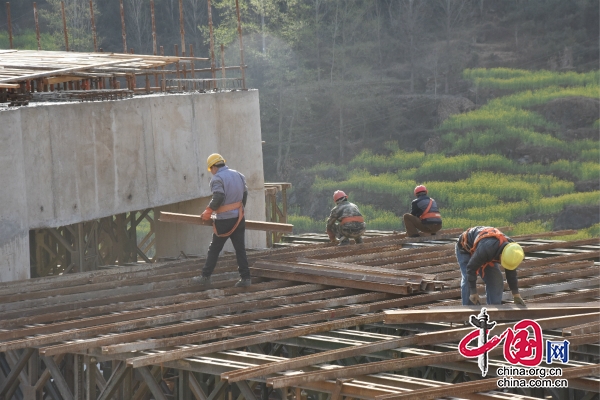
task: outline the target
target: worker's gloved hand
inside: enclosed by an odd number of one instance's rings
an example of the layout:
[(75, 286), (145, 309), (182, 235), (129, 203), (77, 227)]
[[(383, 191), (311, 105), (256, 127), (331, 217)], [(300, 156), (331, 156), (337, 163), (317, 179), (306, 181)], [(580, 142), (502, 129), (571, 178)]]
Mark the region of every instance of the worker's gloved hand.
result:
[(203, 213), (201, 215), (202, 220), (208, 221), (211, 220), (212, 215), (213, 211), (210, 207), (207, 207)]
[(472, 294), (469, 296), (469, 300), (475, 305), (480, 305), (481, 303), (479, 295), (476, 292), (475, 294)]
[(520, 294), (513, 294), (513, 300), (514, 304), (518, 305), (525, 306), (525, 303)]

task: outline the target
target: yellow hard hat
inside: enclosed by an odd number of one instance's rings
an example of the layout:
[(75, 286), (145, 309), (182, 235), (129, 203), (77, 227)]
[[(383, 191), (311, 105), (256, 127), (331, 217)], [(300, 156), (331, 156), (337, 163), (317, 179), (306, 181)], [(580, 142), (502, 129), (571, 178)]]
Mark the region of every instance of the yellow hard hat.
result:
[(505, 246), (502, 252), (501, 259), (501, 264), (505, 269), (510, 270), (515, 270), (523, 260), (525, 255), (523, 249), (518, 243), (512, 242)]
[(217, 153), (212, 153), (207, 159), (207, 167), (208, 171), (210, 171), (212, 166), (213, 166), (218, 163), (221, 162), (225, 163), (226, 161), (221, 155)]

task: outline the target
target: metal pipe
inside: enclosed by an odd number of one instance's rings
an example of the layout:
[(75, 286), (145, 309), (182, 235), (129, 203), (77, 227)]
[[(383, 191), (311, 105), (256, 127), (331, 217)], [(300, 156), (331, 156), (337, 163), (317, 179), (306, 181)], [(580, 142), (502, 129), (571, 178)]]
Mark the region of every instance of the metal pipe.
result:
[(119, 0), (120, 2), (120, 9), (121, 19), (122, 31), (123, 49), (123, 53), (127, 53), (126, 33), (125, 18), (124, 11), (123, 0)]
[(34, 17), (36, 29), (36, 36), (37, 40), (38, 50), (41, 50), (40, 34), (39, 27), (38, 18), (37, 7), (36, 2), (33, 2)]
[(179, 0), (179, 8), (180, 28), (181, 44), (182, 56), (185, 56), (185, 31), (184, 27), (183, 6), (183, 0)]
[(214, 53), (214, 44), (213, 27), (211, 5), (211, 0), (207, 0), (208, 6), (209, 31), (210, 37), (210, 48), (211, 68), (212, 78), (216, 80), (216, 65)]
[(7, 15), (8, 29), (9, 39), (9, 43), (10, 49), (13, 49), (13, 45), (12, 28), (11, 18), (10, 7), (10, 2), (7, 2), (6, 5)]
[(156, 32), (155, 19), (155, 15), (154, 0), (150, 0), (151, 16), (152, 29), (153, 49), (153, 54), (157, 56), (157, 45)]
[(242, 37), (242, 32), (240, 12), (239, 4), (239, 0), (236, 0), (236, 10), (238, 22), (238, 30), (240, 50), (240, 69), (242, 78), (243, 88), (245, 91), (246, 89), (245, 74), (244, 53)]
[(70, 51), (69, 50), (68, 33), (67, 28), (65, 11), (64, 2), (65, 1), (61, 1), (61, 8), (62, 16), (63, 28), (65, 44), (66, 51)]
[(90, 14), (91, 22), (92, 32), (94, 47), (94, 51), (98, 53), (97, 42), (97, 38), (95, 22), (93, 6), (93, 1), (89, 0), (90, 10)]

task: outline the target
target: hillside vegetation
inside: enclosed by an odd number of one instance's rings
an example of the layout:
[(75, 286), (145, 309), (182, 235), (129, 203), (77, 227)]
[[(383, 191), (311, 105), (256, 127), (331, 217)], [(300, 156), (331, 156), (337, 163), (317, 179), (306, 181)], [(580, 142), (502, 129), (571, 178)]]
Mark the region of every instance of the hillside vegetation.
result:
[[(440, 206), (444, 220), (444, 228), (465, 228), (476, 225), (513, 226), (512, 234), (534, 233), (553, 230), (556, 220), (568, 207), (588, 210), (589, 214), (579, 237), (600, 236), (599, 212), (600, 194), (597, 183), (600, 178), (600, 153), (598, 133), (598, 107), (600, 103), (599, 72), (579, 73), (569, 72), (529, 71), (500, 68), (465, 70), (463, 76), (478, 89), (501, 89), (505, 94), (472, 111), (451, 116), (441, 123), (437, 129), (442, 144), (438, 153), (412, 152), (401, 150), (396, 142), (388, 142), (385, 154), (377, 154), (370, 150), (364, 150), (346, 165), (320, 164), (304, 170), (305, 180), (297, 190), (310, 190), (308, 203), (296, 202), (295, 214), (290, 219), (298, 232), (322, 232), (327, 211), (332, 207), (331, 194), (338, 189), (346, 191), (352, 201), (357, 203), (366, 216), (368, 229), (403, 230), (401, 215), (409, 210), (416, 184), (425, 184)], [(582, 111), (565, 117), (565, 121), (546, 111), (557, 101), (562, 102), (564, 108), (575, 100)], [(586, 104), (597, 112), (585, 113)]]

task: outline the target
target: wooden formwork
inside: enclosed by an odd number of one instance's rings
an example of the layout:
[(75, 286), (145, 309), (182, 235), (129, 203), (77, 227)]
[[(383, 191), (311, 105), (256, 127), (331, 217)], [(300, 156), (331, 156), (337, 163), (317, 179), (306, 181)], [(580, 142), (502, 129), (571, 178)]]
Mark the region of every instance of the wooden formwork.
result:
[[(129, 266), (0, 284), (0, 398), (13, 399), (234, 399), (364, 399), (439, 398), (443, 396), (484, 399), (576, 398), (594, 398), (598, 392), (598, 311), (600, 246), (597, 239), (557, 241), (546, 238), (569, 232), (514, 237), (525, 249), (526, 259), (519, 268), (521, 293), (547, 339), (570, 339), (572, 360), (563, 369), (570, 388), (498, 391), (493, 378), (481, 379), (477, 362), (463, 357), (457, 351), (457, 342), (473, 329), (460, 322), (473, 310), (460, 308), (460, 273), (452, 254), (457, 231), (443, 231), (434, 237), (406, 238), (400, 234), (373, 236), (360, 245), (342, 246), (319, 244), (248, 252), (254, 284), (247, 288), (232, 287), (238, 278), (235, 255), (222, 255), (210, 288), (197, 285), (190, 279), (199, 274), (203, 259)], [(523, 318), (523, 310), (511, 305), (512, 294), (505, 292), (506, 305), (489, 311), (493, 318), (496, 311), (499, 330)], [(490, 354), (491, 377), (497, 368), (508, 364), (495, 349)], [(261, 277), (269, 265), (286, 271), (285, 277)], [(305, 280), (321, 267), (323, 281)], [(401, 293), (387, 290), (390, 285), (412, 288)], [(403, 315), (399, 321), (385, 320), (392, 314)], [(363, 287), (350, 282), (366, 282)]]

